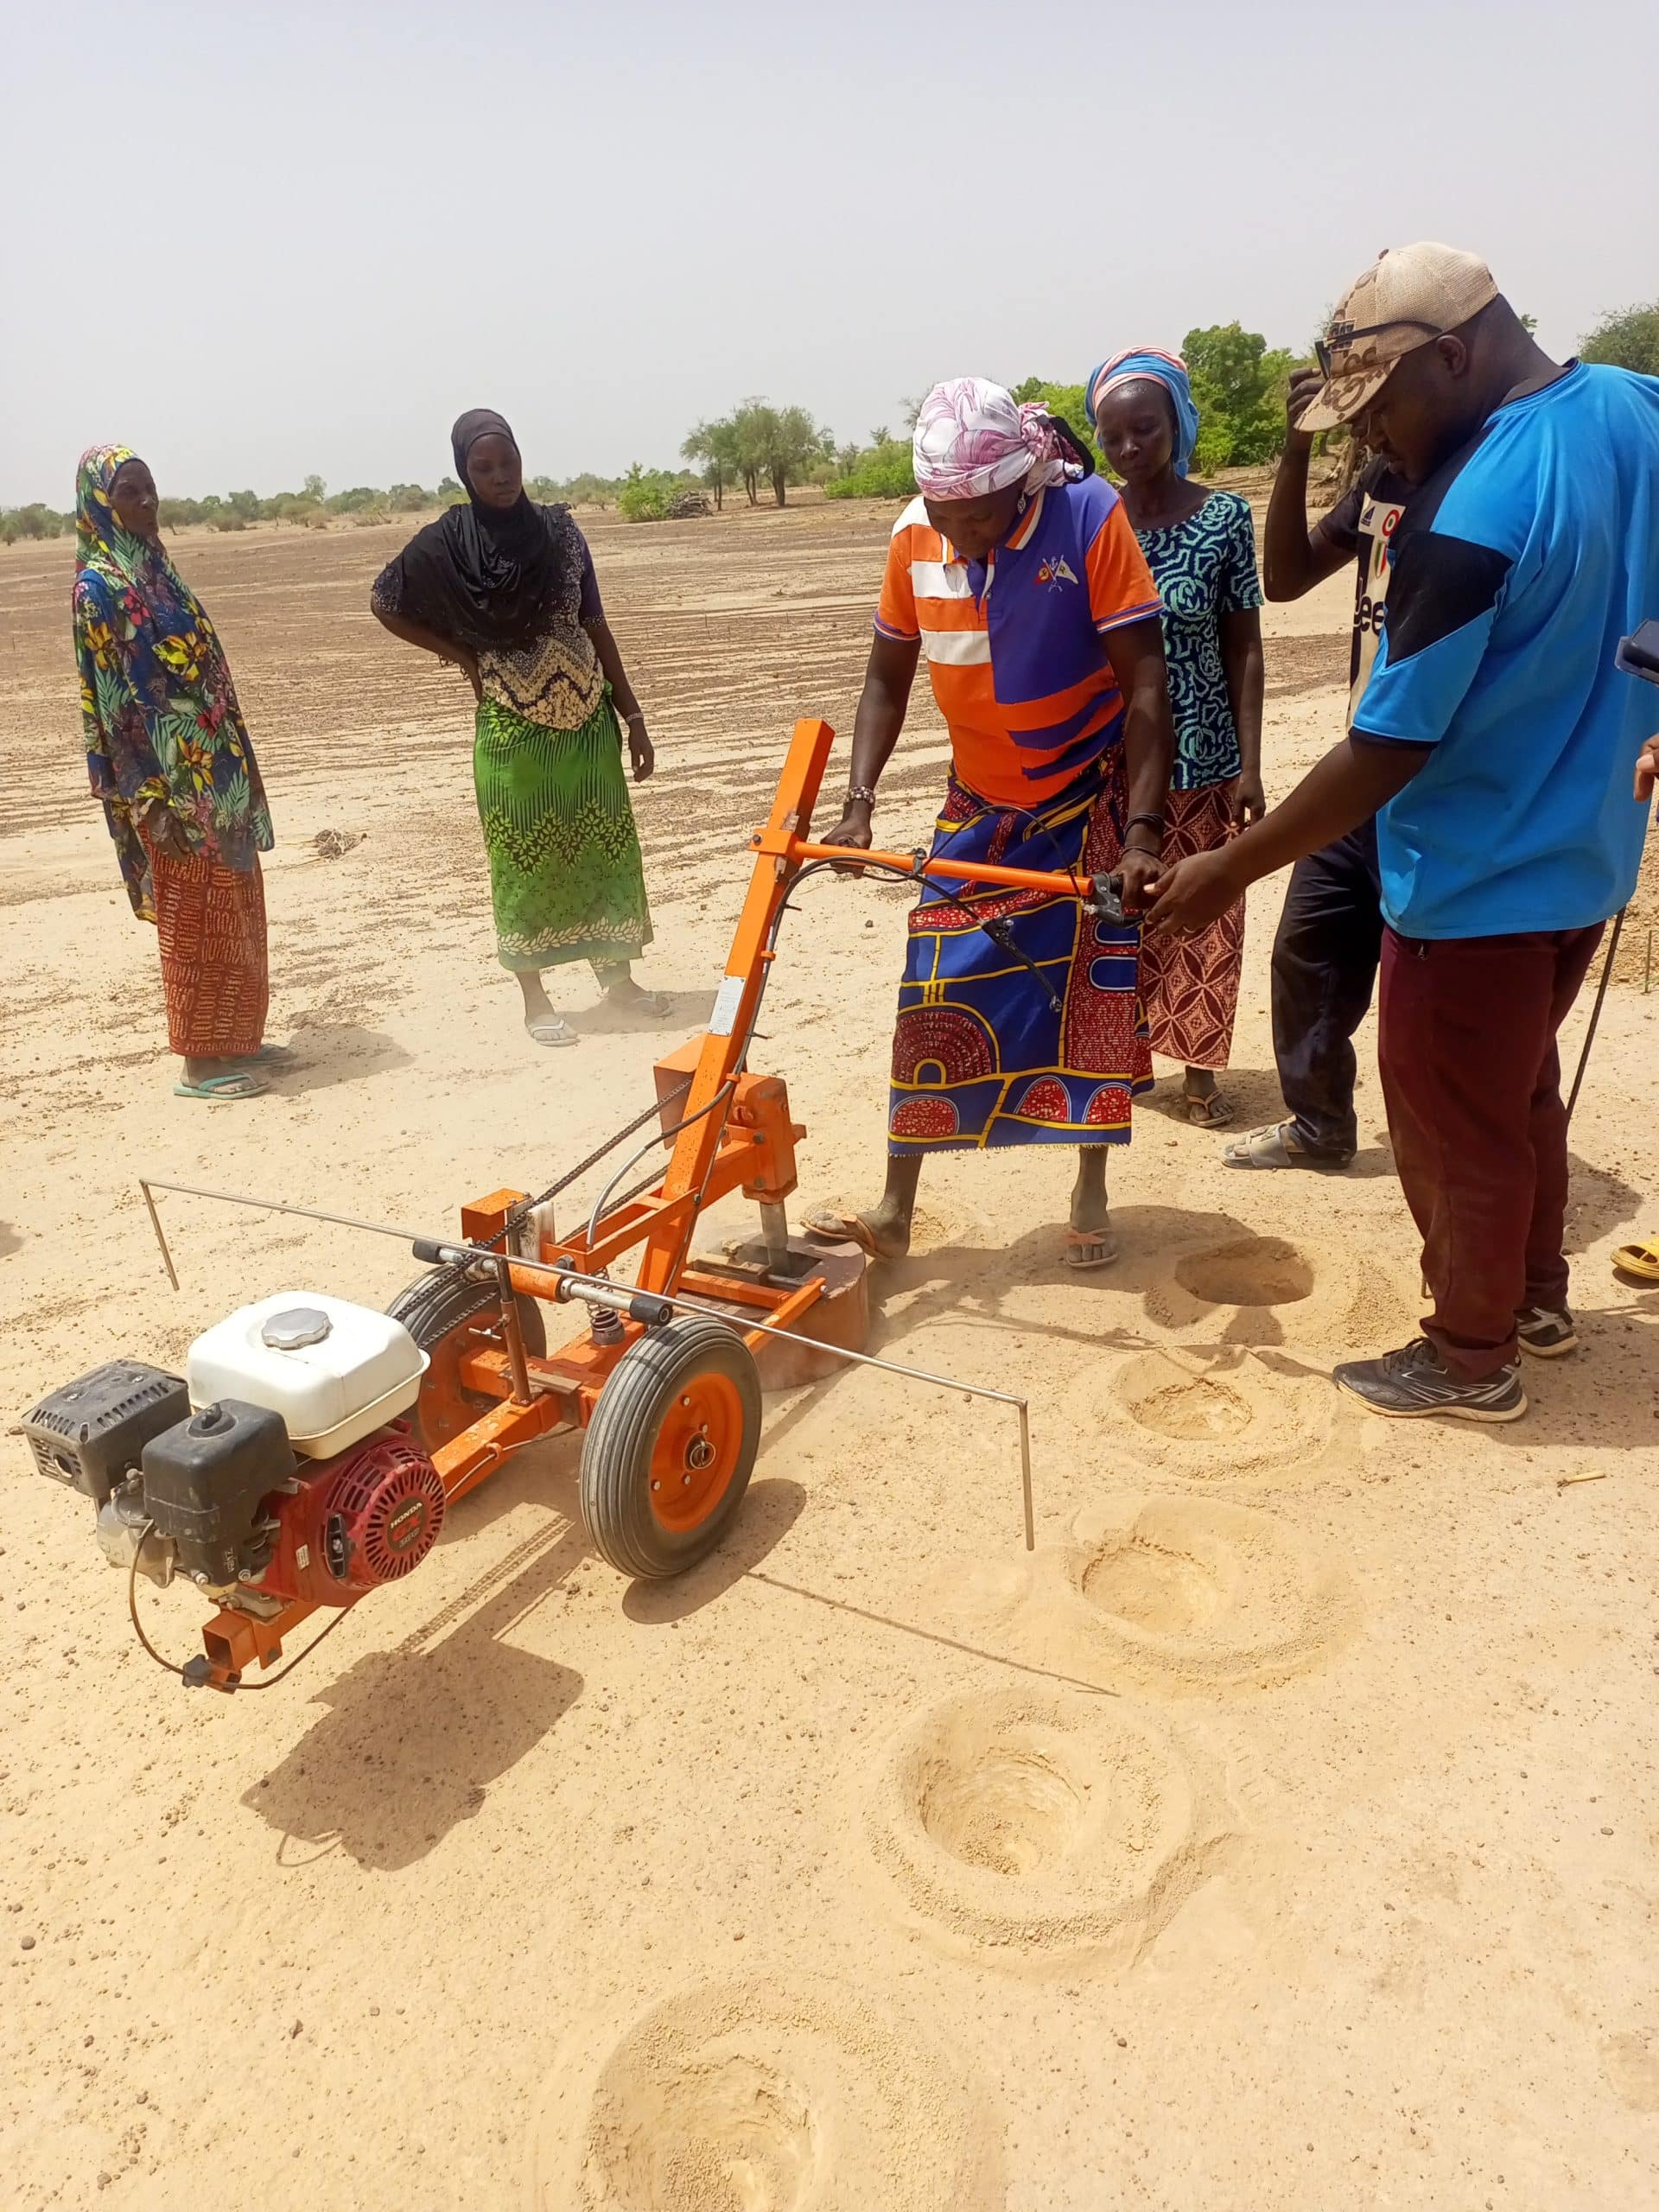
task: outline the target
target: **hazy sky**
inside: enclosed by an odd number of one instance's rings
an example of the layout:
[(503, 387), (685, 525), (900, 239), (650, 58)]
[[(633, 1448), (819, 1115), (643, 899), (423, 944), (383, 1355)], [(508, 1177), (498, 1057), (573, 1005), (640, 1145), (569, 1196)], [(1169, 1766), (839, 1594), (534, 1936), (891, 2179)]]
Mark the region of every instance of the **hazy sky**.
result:
[(467, 405), (496, 405), (512, 421), (532, 473), (670, 461), (687, 427), (751, 393), (806, 405), (845, 439), (900, 422), (900, 398), (950, 373), (1077, 379), (1105, 352), (1236, 317), (1274, 343), (1306, 344), (1322, 310), (1383, 245), (1434, 236), (1482, 251), (1552, 351), (1565, 353), (1600, 309), (1659, 292), (1659, 95), (1650, 67), (1651, 1), (1338, 6), (1211, 0), (1178, 7), (837, 0), (829, 6), (402, 0), (397, 5), (10, 0), (1, 87), (0, 501), (70, 505), (75, 455), (92, 441), (123, 441), (150, 460), (165, 493), (288, 488), (315, 470), (333, 486), (436, 480), (448, 467), (448, 424)]

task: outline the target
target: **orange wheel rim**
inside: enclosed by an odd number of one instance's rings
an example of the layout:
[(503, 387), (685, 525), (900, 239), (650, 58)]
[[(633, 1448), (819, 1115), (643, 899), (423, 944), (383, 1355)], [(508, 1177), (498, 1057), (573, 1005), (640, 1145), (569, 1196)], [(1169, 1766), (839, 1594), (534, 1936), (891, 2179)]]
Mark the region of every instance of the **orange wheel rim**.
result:
[(717, 1508), (727, 1491), (738, 1463), (744, 1434), (743, 1404), (736, 1385), (723, 1374), (708, 1373), (684, 1381), (674, 1395), (659, 1431), (652, 1459), (650, 1503), (655, 1520), (668, 1531), (683, 1534), (701, 1525)]

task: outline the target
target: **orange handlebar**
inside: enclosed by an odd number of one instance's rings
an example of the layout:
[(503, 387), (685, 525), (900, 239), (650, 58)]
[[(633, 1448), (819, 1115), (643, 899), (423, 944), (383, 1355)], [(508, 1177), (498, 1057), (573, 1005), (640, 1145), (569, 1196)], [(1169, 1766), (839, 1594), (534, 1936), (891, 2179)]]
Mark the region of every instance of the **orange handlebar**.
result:
[(991, 863), (976, 864), (929, 857), (918, 868), (915, 855), (824, 844), (791, 836), (785, 856), (791, 862), (807, 860), (836, 860), (884, 865), (912, 877), (938, 875), (961, 881), (1078, 896), (1080, 884), (1085, 893), (1092, 887), (1090, 879), (1060, 872), (1044, 872), (1005, 867)]

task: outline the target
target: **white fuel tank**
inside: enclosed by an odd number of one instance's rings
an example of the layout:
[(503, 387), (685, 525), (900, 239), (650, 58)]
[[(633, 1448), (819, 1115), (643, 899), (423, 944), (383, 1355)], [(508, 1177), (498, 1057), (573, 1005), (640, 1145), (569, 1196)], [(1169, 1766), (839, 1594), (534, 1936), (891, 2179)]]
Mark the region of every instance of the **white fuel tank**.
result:
[(429, 1359), (401, 1323), (387, 1315), (320, 1292), (282, 1292), (241, 1308), (200, 1336), (188, 1349), (186, 1380), (193, 1408), (230, 1396), (280, 1414), (295, 1451), (317, 1459), (335, 1454), (414, 1405)]

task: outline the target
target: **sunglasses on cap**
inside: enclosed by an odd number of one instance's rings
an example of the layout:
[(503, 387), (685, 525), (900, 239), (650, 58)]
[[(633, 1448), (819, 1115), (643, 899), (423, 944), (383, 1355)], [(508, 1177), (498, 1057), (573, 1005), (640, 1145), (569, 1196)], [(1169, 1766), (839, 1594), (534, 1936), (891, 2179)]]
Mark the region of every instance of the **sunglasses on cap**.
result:
[(1327, 380), (1341, 373), (1336, 356), (1351, 348), (1357, 340), (1396, 329), (1415, 329), (1427, 338), (1446, 334), (1440, 326), (1414, 319), (1395, 318), (1370, 326), (1350, 329), (1336, 324), (1326, 339), (1315, 340), (1314, 350), (1320, 371)]

